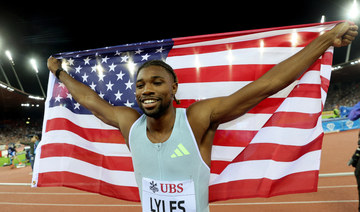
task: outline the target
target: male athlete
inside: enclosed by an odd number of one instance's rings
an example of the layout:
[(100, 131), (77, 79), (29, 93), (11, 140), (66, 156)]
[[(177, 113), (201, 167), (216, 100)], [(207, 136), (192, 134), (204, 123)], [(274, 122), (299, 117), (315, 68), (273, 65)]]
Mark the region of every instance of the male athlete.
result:
[(61, 62), (53, 57), (48, 59), (48, 68), (67, 88), (74, 99), (104, 122), (115, 127), (119, 128), (132, 154), (135, 174), (142, 202), (143, 211), (195, 211), (200, 212), (209, 211), (208, 202), (208, 187), (210, 172), (211, 150), (215, 132), (220, 124), (237, 118), (244, 114), (264, 99), (276, 93), (290, 84), (300, 76), (331, 46), (339, 47), (348, 45), (358, 34), (356, 25), (346, 22), (337, 25), (331, 30), (321, 35), (295, 55), (275, 66), (260, 78), (229, 96), (219, 97), (196, 102), (186, 109), (175, 109), (172, 104), (178, 87), (177, 78), (172, 68), (162, 61), (150, 61), (138, 69), (136, 83), (136, 101), (144, 113), (142, 116), (134, 109), (122, 106), (113, 106), (101, 98), (92, 89), (74, 79), (61, 69)]

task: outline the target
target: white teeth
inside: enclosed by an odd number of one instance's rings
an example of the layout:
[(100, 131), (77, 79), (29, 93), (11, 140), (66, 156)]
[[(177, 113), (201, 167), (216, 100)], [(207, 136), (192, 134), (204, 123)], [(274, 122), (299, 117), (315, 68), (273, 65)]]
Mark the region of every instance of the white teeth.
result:
[(145, 105), (146, 104), (150, 104), (156, 102), (156, 100), (144, 100)]

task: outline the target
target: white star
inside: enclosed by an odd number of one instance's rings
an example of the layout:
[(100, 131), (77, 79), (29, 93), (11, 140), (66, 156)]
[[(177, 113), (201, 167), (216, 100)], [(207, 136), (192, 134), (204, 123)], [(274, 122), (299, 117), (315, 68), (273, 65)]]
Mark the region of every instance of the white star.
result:
[(103, 99), (105, 94), (103, 94), (100, 90), (99, 96)]
[(59, 96), (61, 95), (59, 93), (57, 97), (55, 97), (55, 102), (60, 102), (60, 100), (64, 97)]
[(112, 88), (114, 84), (110, 83), (112, 82), (110, 80), (107, 85), (106, 83), (107, 91), (109, 90), (112, 90)]
[(145, 50), (137, 49), (139, 50), (135, 51), (135, 54), (139, 54)]
[(97, 81), (104, 81), (104, 79), (105, 75), (101, 72), (98, 74), (99, 80)]
[(121, 70), (119, 74), (116, 74), (118, 78), (117, 77), (117, 82), (119, 79), (123, 80), (123, 77), (125, 74), (124, 75), (122, 71)]
[(60, 87), (65, 88), (65, 86), (62, 82), (58, 82), (59, 86)]
[(90, 86), (92, 90), (96, 91), (95, 90), (96, 84), (95, 85), (93, 81)]
[(71, 93), (65, 93), (67, 94), (67, 98), (71, 99), (72, 101), (72, 97)]
[(132, 89), (131, 86), (133, 85), (132, 81), (131, 83), (129, 78), (129, 80), (126, 84), (125, 82), (126, 87), (126, 91), (128, 89)]
[(83, 59), (85, 63), (84, 65), (88, 64), (89, 65), (91, 64), (89, 63), (91, 59), (88, 57), (84, 59)]
[(114, 94), (116, 97), (115, 101), (119, 99), (120, 101), (121, 99), (121, 95), (122, 97), (123, 93), (120, 93), (119, 89), (118, 92)]
[(86, 81), (87, 83), (87, 78), (90, 76), (86, 75), (86, 73), (84, 73), (83, 77), (82, 75), (83, 81), (84, 83)]
[(80, 111), (80, 104), (76, 102), (74, 105), (74, 107), (75, 105), (74, 110), (76, 109), (79, 109)]
[(94, 72), (98, 71), (97, 70), (97, 65), (95, 65), (91, 67), (91, 73)]
[(133, 104), (134, 106), (134, 103), (133, 102), (129, 102), (129, 101), (128, 99), (126, 103), (123, 104), (126, 106), (131, 108)]
[(71, 58), (66, 61), (70, 64), (68, 65), (74, 65), (74, 60)]
[(161, 46), (158, 50), (157, 48), (155, 53), (162, 53), (163, 50), (166, 50)]
[(80, 70), (83, 68), (79, 65), (76, 69), (75, 67), (76, 72), (74, 73), (80, 73)]
[(142, 58), (141, 62), (142, 61), (146, 60), (147, 61), (150, 56), (147, 52), (146, 54), (141, 56)]
[(130, 57), (126, 55), (122, 57), (121, 58), (121, 62), (127, 62), (127, 61), (129, 58)]
[(121, 54), (122, 53), (117, 50), (115, 54), (115, 56), (119, 55), (120, 57)]
[(109, 59), (106, 55), (105, 58), (102, 58), (102, 62), (100, 63), (107, 63), (107, 60), (110, 59), (110, 57)]
[(115, 63), (112, 63), (109, 67), (109, 69), (110, 67), (109, 72), (111, 71), (115, 71), (115, 67), (118, 66), (113, 64)]

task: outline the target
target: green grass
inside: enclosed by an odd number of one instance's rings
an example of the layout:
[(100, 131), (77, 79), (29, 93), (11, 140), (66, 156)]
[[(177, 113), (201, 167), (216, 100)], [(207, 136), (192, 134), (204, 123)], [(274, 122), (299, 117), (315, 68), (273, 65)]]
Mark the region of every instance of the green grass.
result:
[[(24, 150), (23, 152), (19, 152), (17, 155), (17, 156), (22, 163), (25, 163), (26, 161), (26, 155)], [(1, 167), (5, 164), (10, 162), (10, 159), (6, 157), (0, 157), (0, 167)], [(25, 164), (27, 165), (27, 166), (31, 164), (29, 162)], [(19, 163), (17, 162), (19, 161), (15, 160), (15, 164)]]

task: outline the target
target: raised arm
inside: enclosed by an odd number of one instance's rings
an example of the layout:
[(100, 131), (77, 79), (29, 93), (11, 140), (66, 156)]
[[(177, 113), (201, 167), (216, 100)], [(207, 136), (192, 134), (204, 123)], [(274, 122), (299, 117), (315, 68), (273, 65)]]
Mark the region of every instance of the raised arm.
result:
[[(138, 112), (132, 108), (117, 106), (113, 106), (104, 100), (95, 92), (89, 87), (82, 83), (74, 79), (64, 71), (60, 71), (58, 76), (60, 81), (64, 84), (75, 100), (84, 107), (91, 111), (93, 114), (107, 124), (119, 128), (123, 135), (126, 141), (131, 126), (136, 119), (140, 116)], [(61, 61), (55, 58), (51, 57), (48, 60), (48, 67), (51, 72), (55, 75), (57, 70), (61, 69)]]
[(205, 100), (192, 105), (188, 110), (189, 121), (193, 120), (192, 115), (196, 116), (196, 119), (191, 126), (199, 125), (203, 125), (202, 128), (208, 128), (208, 127), (232, 120), (244, 114), (264, 99), (276, 93), (290, 84), (300, 76), (332, 45), (336, 47), (347, 46), (357, 35), (358, 26), (346, 22), (337, 25), (331, 30), (325, 33), (317, 38), (299, 52), (288, 59), (278, 64), (257, 80), (251, 83), (229, 96)]

